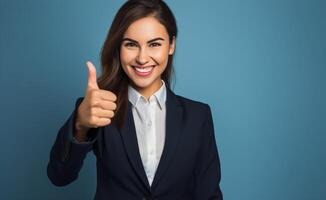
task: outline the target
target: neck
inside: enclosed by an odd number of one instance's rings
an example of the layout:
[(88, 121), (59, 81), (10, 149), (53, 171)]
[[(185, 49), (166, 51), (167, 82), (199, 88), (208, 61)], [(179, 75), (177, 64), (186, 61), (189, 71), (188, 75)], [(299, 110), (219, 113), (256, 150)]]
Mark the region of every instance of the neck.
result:
[(151, 84), (150, 86), (146, 87), (139, 87), (133, 84), (133, 87), (143, 96), (148, 100), (150, 96), (152, 96), (155, 92), (159, 90), (163, 84), (160, 78), (158, 79)]

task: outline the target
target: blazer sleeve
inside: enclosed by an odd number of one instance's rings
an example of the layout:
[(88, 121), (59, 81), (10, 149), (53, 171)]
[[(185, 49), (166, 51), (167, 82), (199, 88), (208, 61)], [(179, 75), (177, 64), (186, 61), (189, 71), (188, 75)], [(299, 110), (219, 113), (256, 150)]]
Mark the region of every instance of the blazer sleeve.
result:
[(91, 128), (88, 133), (89, 136), (91, 136), (87, 142), (82, 142), (80, 143), (73, 138), (73, 134), (75, 130), (75, 120), (77, 109), (84, 98), (81, 97), (76, 100), (75, 109), (67, 120), (59, 130), (54, 144), (52, 147), (50, 154), (50, 158), (47, 167), (47, 173), (48, 177), (54, 185), (59, 186), (63, 186), (67, 185), (77, 179), (80, 170), (82, 166), (87, 153), (92, 150), (93, 146), (97, 139), (98, 134), (96, 129)]
[(201, 142), (201, 146), (199, 151), (198, 160), (196, 163), (195, 172), (195, 200), (223, 200), (223, 196), (220, 187), (221, 174), (220, 165), (220, 161), (219, 157), (215, 138), (213, 122), (211, 110), (209, 106), (210, 105), (206, 105), (206, 119), (203, 126), (202, 138)]

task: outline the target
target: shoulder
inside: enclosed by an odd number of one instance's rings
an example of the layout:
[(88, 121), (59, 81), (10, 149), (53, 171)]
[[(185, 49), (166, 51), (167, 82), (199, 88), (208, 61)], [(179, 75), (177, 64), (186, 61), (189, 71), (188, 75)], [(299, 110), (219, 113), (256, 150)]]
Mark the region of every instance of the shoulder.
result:
[(209, 105), (207, 103), (192, 99), (179, 95), (176, 94), (176, 96), (178, 100), (183, 106), (192, 107), (199, 109), (207, 109), (208, 106), (209, 108)]
[(211, 132), (214, 132), (213, 123), (213, 119), (211, 109), (209, 104), (204, 102), (184, 97), (184, 96), (179, 95), (175, 95), (178, 102), (179, 102), (179, 106), (181, 106), (183, 113), (182, 117), (183, 125), (184, 130), (189, 130), (186, 135), (190, 137), (190, 138), (194, 137), (197, 142), (197, 140), (199, 141), (205, 138), (210, 138), (211, 136)]
[(208, 115), (211, 115), (211, 110), (210, 105), (204, 102), (188, 98), (180, 95), (176, 95), (176, 97), (180, 103), (180, 104), (186, 112), (186, 114), (194, 114), (199, 117), (204, 119), (208, 117)]

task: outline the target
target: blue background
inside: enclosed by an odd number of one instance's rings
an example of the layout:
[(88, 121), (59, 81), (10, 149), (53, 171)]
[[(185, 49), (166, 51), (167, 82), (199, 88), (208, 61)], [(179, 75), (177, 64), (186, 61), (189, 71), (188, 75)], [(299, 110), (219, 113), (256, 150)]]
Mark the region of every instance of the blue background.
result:
[[(168, 3), (176, 16), (180, 33), (177, 42), (176, 63), (176, 82), (174, 90), (177, 94), (210, 104), (213, 112), (215, 132), (221, 160), (222, 174), (221, 186), (226, 200), (326, 200), (326, 104), (326, 1), (318, 0), (247, 0), (176, 1), (169, 0)], [(1, 0), (0, 13), (1, 33), (0, 42), (0, 92), (1, 128), (0, 199), (92, 199), (95, 193), (96, 183), (95, 157), (91, 152), (85, 161), (78, 180), (66, 187), (54, 187), (45, 174), (50, 151), (58, 130), (72, 112), (76, 98), (84, 95), (87, 78), (86, 60), (92, 60), (99, 70), (99, 53), (114, 15), (124, 1), (62, 1), (46, 1), (42, 0), (26, 1)]]

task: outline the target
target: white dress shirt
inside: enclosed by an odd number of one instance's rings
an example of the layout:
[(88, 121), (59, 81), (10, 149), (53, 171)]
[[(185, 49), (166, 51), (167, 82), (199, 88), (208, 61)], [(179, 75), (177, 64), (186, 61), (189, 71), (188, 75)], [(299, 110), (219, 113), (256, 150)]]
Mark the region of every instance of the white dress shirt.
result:
[(162, 79), (162, 85), (148, 100), (130, 85), (128, 87), (128, 98), (132, 105), (132, 111), (135, 125), (138, 144), (140, 154), (142, 161), (148, 180), (149, 184), (151, 185), (154, 178), (157, 167), (160, 160), (164, 145), (165, 137), (165, 128), (166, 104), (165, 106), (166, 98), (166, 88), (165, 83)]

